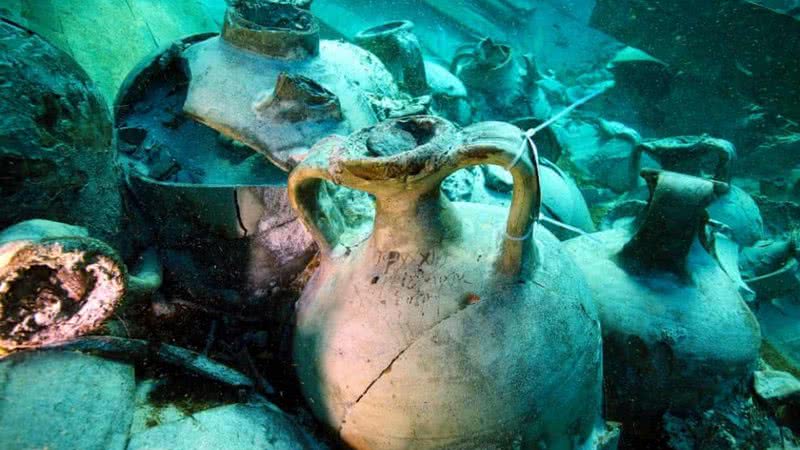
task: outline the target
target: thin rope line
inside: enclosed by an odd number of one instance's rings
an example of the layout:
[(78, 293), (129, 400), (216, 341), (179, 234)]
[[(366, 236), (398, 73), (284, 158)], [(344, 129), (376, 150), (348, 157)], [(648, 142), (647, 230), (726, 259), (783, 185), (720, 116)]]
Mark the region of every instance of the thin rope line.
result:
[(538, 162), (538, 150), (532, 138), (535, 134), (543, 129), (548, 127), (568, 114), (580, 106), (586, 103), (592, 99), (605, 92), (606, 89), (600, 89), (582, 98), (571, 104), (547, 120), (535, 127), (524, 132), (524, 138), (514, 159), (507, 165), (507, 170), (511, 170), (519, 161), (522, 157), (524, 153), (526, 145), (529, 145), (534, 154), (534, 159)]
[[(538, 132), (551, 125), (582, 105), (601, 94), (607, 89), (600, 89), (582, 98), (571, 104), (552, 117), (535, 127), (524, 131), (524, 138), (514, 158), (505, 169), (510, 171), (519, 161), (522, 157), (527, 145), (531, 149), (534, 163), (538, 164), (539, 158), (538, 149), (532, 137)], [(509, 235), (507, 231), (504, 232), (505, 238), (514, 241), (522, 241), (526, 240), (532, 236), (535, 226), (538, 220), (545, 221), (568, 230), (590, 238), (595, 241), (600, 242), (584, 231), (556, 220), (549, 218), (540, 212), (538, 218), (532, 222), (528, 230), (523, 236), (517, 237)]]

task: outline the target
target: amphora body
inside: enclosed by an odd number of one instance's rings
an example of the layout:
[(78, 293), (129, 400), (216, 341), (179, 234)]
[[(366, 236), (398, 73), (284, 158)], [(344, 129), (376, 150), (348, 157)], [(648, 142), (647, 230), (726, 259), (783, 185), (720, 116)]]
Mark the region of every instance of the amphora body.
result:
[[(535, 226), (540, 200), (536, 167), (526, 152), (516, 159), (523, 138), (520, 129), (504, 123), (482, 123), (461, 130), (441, 119), (419, 116), (385, 122), (345, 138), (333, 137), (319, 143), (289, 177), (290, 200), (321, 247), (321, 264), (300, 298), (293, 354), (303, 391), (316, 416), (336, 431), (348, 445), (358, 449), (443, 448), (474, 449), (501, 448), (593, 448), (601, 397), (601, 348), (599, 324), (582, 276), (549, 231)], [(451, 203), (439, 193), (439, 184), (452, 172), (475, 163), (510, 166), (515, 183), (510, 211), (479, 204)], [(336, 221), (327, 216), (319, 193), (323, 180), (371, 193), (376, 199), (376, 220), (371, 235), (355, 245), (342, 245)]]
[(658, 420), (665, 411), (680, 413), (709, 407), (715, 400), (731, 396), (748, 381), (757, 360), (760, 342), (759, 326), (738, 291), (738, 286), (709, 252), (705, 229), (708, 218), (707, 208), (715, 199), (719, 190), (727, 191), (722, 184), (683, 174), (647, 170), (643, 172), (651, 191), (648, 207), (630, 230), (619, 228), (567, 241), (565, 245), (585, 273), (598, 307), (603, 328), (604, 362), (604, 379), (609, 418), (623, 421), (623, 429), (634, 431), (636, 427), (626, 427), (625, 423)]

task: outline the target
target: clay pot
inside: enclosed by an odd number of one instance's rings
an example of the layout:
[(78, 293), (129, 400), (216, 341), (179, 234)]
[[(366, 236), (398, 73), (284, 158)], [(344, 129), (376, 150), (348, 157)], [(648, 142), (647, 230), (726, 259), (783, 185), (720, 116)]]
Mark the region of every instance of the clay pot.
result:
[(419, 41), (413, 31), (414, 23), (405, 20), (385, 23), (359, 32), (354, 36), (354, 42), (374, 54), (386, 65), (401, 89), (414, 96), (428, 94), (429, 88), (426, 77), (426, 70)]
[(261, 312), (268, 298), (288, 288), (316, 251), (315, 245), (289, 206), (286, 191), (287, 170), (300, 160), (314, 142), (330, 133), (345, 133), (377, 121), (368, 97), (397, 94), (390, 75), (376, 58), (351, 44), (321, 40), (316, 20), (310, 13), (285, 2), (246, 1), (228, 8), (222, 36), (206, 34), (184, 38), (142, 62), (128, 77), (120, 91), (114, 108), (119, 150), (130, 188), (144, 215), (149, 218), (166, 265), (168, 278), (176, 286), (220, 307), (259, 307)]
[(436, 114), (462, 125), (470, 123), (472, 113), (468, 98), (466, 88), (460, 79), (443, 66), (435, 62), (423, 59), (423, 53), (420, 43), (413, 30), (414, 26), (413, 22), (403, 20), (388, 22), (360, 31), (354, 38), (355, 43), (376, 55), (384, 64), (391, 73), (401, 90), (413, 96), (430, 96), (432, 107)]
[(466, 44), (457, 50), (451, 63), (450, 71), (462, 80), (468, 89), (474, 106), (475, 120), (510, 120), (525, 116), (548, 117), (551, 112), (551, 108), (537, 84), (539, 74), (532, 59), (528, 55), (518, 59), (509, 45), (495, 43), (491, 38), (484, 38), (474, 44)]
[[(474, 449), (519, 447), (588, 448), (599, 417), (601, 356), (599, 326), (582, 277), (550, 232), (534, 224), (540, 207), (538, 171), (526, 152), (513, 164), (522, 140), (522, 130), (504, 123), (482, 123), (460, 130), (442, 119), (421, 116), (388, 121), (345, 138), (333, 137), (316, 144), (310, 156), (289, 175), (290, 201), (321, 248), (321, 263), (298, 303), (294, 358), (303, 392), (316, 416), (339, 434), (347, 444), (357, 449), (444, 448)], [(510, 211), (485, 205), (449, 202), (440, 192), (440, 184), (447, 176), (463, 167), (482, 164), (513, 165), (514, 195)], [(370, 236), (353, 245), (342, 245), (341, 227), (318, 202), (318, 192), (327, 182), (368, 192), (376, 198), (376, 221)]]
[(702, 411), (720, 397), (730, 396), (748, 380), (757, 361), (761, 337), (758, 324), (737, 290), (738, 286), (706, 249), (704, 228), (707, 222), (707, 208), (724, 185), (699, 178), (671, 172), (643, 171), (651, 192), (648, 207), (631, 229), (619, 228), (567, 241), (566, 247), (585, 274), (599, 308), (603, 331), (604, 358), (604, 378), (609, 418), (627, 423), (655, 421), (667, 410), (674, 412)]
[(117, 239), (121, 233), (123, 208), (120, 173), (115, 161), (111, 124), (104, 98), (82, 68), (69, 56), (32, 31), (5, 19), (0, 19), (0, 115), (2, 122), (0, 129), (0, 230), (21, 221), (40, 218), (71, 223), (89, 228), (94, 235), (119, 247)]
[(129, 275), (117, 252), (102, 241), (90, 237), (86, 228), (43, 220), (31, 220), (14, 225), (0, 233), (0, 356), (5, 352), (60, 343), (96, 330), (118, 310), (124, 298), (135, 299), (154, 292), (160, 285), (160, 267), (148, 254), (137, 276)]

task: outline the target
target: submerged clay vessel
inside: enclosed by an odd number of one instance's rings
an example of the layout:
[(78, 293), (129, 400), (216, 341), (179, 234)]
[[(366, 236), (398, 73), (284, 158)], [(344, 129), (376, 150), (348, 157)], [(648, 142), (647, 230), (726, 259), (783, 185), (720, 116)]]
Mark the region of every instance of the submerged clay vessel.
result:
[[(526, 152), (515, 162), (523, 133), (517, 128), (503, 123), (482, 123), (460, 130), (442, 119), (420, 116), (390, 121), (355, 133), (348, 138), (332, 137), (317, 144), (309, 157), (289, 175), (290, 201), (321, 247), (321, 263), (299, 300), (294, 345), (295, 362), (302, 389), (314, 413), (352, 447), (360, 449), (443, 448), (475, 449), (496, 448), (593, 448), (593, 433), (599, 422), (601, 350), (599, 325), (581, 274), (549, 231), (535, 225), (540, 205), (537, 168)], [(510, 166), (514, 181), (511, 211), (484, 205), (449, 202), (440, 192), (440, 184), (449, 174), (468, 166), (482, 164)], [(341, 228), (318, 202), (318, 193), (328, 182), (367, 192), (376, 197), (376, 217), (371, 236), (354, 245), (341, 245)]]
[(737, 290), (738, 286), (707, 251), (704, 226), (708, 223), (706, 209), (716, 196), (722, 184), (672, 172), (644, 171), (643, 175), (651, 190), (649, 205), (631, 229), (622, 228), (598, 233), (566, 242), (566, 246), (586, 276), (599, 309), (603, 328), (604, 356), (604, 379), (609, 418), (626, 422), (646, 422), (657, 419), (666, 411), (681, 412), (707, 407), (716, 399), (734, 394), (749, 378), (756, 363), (760, 344), (759, 326)]
[(316, 141), (332, 132), (344, 133), (377, 122), (369, 100), (398, 93), (390, 75), (376, 57), (354, 45), (320, 39), (317, 21), (310, 13), (291, 4), (308, 7), (310, 2), (276, 2), (264, 1), (233, 2), (226, 12), (222, 36), (205, 34), (186, 37), (143, 61), (126, 79), (115, 103), (115, 121), (120, 155), (132, 193), (153, 227), (170, 280), (178, 287), (221, 307), (257, 306), (262, 314), (267, 298), (288, 287), (316, 251), (314, 244), (289, 207), (286, 192), (286, 171), (299, 161)]
[(462, 80), (468, 89), (476, 112), (475, 120), (510, 120), (525, 116), (546, 117), (551, 116), (551, 109), (537, 82), (540, 76), (532, 59), (528, 56), (518, 58), (510, 46), (498, 43), (489, 38), (484, 38), (474, 44), (467, 44), (457, 50), (451, 63), (450, 71)]
[(129, 275), (117, 252), (102, 241), (90, 237), (86, 228), (43, 220), (29, 220), (0, 231), (0, 358), (6, 352), (60, 343), (96, 330), (120, 308), (124, 297), (138, 299), (157, 290), (161, 282), (160, 269), (152, 253), (146, 254), (136, 276)]

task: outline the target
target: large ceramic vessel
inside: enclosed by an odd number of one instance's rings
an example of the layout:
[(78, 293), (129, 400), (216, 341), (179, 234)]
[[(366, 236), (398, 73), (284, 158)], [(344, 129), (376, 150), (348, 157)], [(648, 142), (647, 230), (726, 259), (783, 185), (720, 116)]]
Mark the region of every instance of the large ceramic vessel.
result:
[(609, 419), (633, 422), (658, 418), (666, 411), (679, 412), (707, 407), (720, 397), (734, 393), (748, 381), (758, 357), (760, 333), (758, 324), (737, 290), (737, 285), (707, 251), (704, 227), (708, 219), (706, 208), (725, 187), (718, 183), (691, 176), (670, 172), (644, 171), (651, 191), (649, 205), (631, 229), (619, 228), (573, 239), (565, 244), (586, 276), (598, 307), (603, 328), (604, 356), (604, 378)]
[[(222, 35), (204, 34), (186, 37), (149, 57), (131, 72), (120, 90), (114, 109), (120, 159), (126, 171), (128, 184), (143, 214), (159, 226), (153, 227), (169, 275), (181, 289), (189, 289), (223, 306), (256, 306), (262, 309), (266, 298), (287, 287), (315, 253), (313, 242), (289, 207), (286, 192), (286, 171), (300, 160), (315, 142), (330, 133), (345, 133), (377, 122), (369, 99), (398, 94), (392, 78), (377, 58), (355, 45), (320, 39), (317, 19), (306, 10), (286, 2), (252, 1), (235, 3), (226, 10)], [(308, 8), (309, 1), (296, 4)]]
[[(290, 201), (321, 247), (321, 264), (299, 300), (293, 352), (302, 389), (315, 414), (355, 449), (446, 448), (473, 449), (498, 448), (579, 448), (593, 446), (593, 432), (599, 421), (601, 352), (599, 323), (580, 272), (548, 231), (535, 225), (540, 205), (537, 168), (526, 153), (514, 164), (522, 139), (522, 130), (504, 123), (482, 123), (461, 130), (439, 118), (420, 116), (389, 121), (345, 138), (333, 137), (319, 143), (289, 177)], [(450, 202), (440, 193), (440, 183), (457, 169), (480, 164), (510, 165), (515, 185), (510, 212), (491, 206)], [(370, 193), (376, 198), (376, 222), (370, 236), (353, 246), (340, 245), (341, 228), (318, 200), (321, 187), (330, 182)]]

